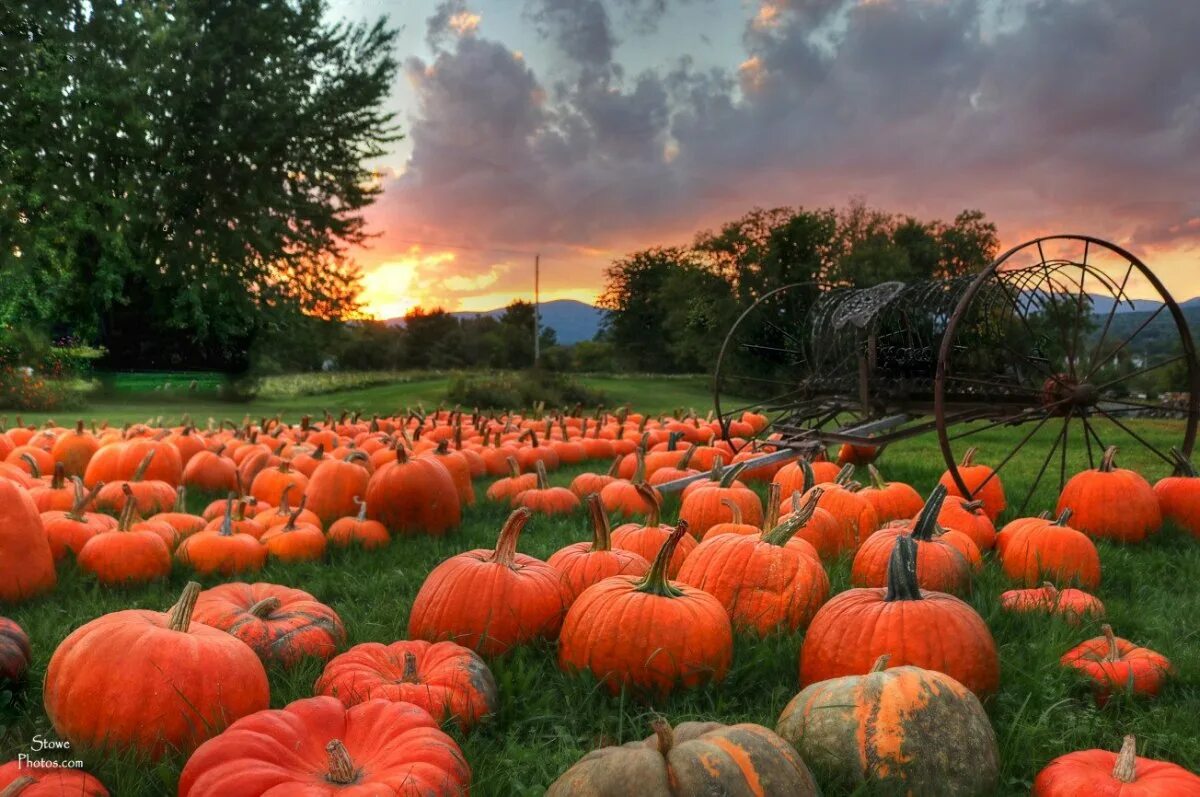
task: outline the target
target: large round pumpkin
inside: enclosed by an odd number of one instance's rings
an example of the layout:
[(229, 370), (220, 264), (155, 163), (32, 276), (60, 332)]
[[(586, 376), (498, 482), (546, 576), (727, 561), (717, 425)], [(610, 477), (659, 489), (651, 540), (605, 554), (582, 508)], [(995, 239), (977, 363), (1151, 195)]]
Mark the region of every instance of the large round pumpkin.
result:
[(201, 588), (193, 581), (186, 586), (177, 604), (168, 612), (125, 610), (99, 617), (75, 630), (57, 647), (49, 663), (44, 686), (45, 710), (56, 732), (75, 747), (136, 752), (157, 759), (170, 750), (190, 751), (234, 720), (269, 706), (268, 682), (263, 665), (248, 646), (223, 631), (192, 621), (192, 613)]
[(546, 797), (698, 797), (702, 795), (755, 795), (759, 797), (817, 797), (820, 791), (805, 763), (792, 747), (767, 728), (749, 723), (728, 726), (713, 722), (686, 722), (673, 728), (661, 717), (653, 723), (655, 734), (643, 741), (599, 749), (587, 754), (549, 786)]
[(297, 700), (282, 709), (261, 711), (240, 720), (196, 750), (184, 768), (179, 781), (178, 797), (261, 797), (265, 795), (324, 797), (344, 792), (349, 795), (409, 795), (425, 797), (465, 797), (469, 789), (471, 771), (458, 745), (438, 727), (436, 720), (424, 710), (408, 703), (373, 700), (347, 708), (331, 696)]
[(440, 462), (432, 458), (410, 457), (402, 444), (396, 447), (394, 460), (383, 465), (370, 478), (364, 500), (369, 504), (369, 516), (383, 523), (393, 533), (407, 535), (422, 533), (441, 535), (458, 526), (461, 520), (461, 503), (451, 475)]
[(459, 554), (441, 563), (426, 578), (413, 602), (409, 624), (409, 637), (431, 641), (451, 640), (486, 655), (497, 655), (538, 638), (553, 639), (557, 637), (563, 618), (565, 602), (558, 572), (543, 561), (516, 551), (518, 539), (533, 513), (522, 507), (513, 511), (502, 529), (495, 550), (478, 549)]
[(358, 506), (366, 495), (371, 473), (364, 467), (356, 462), (368, 460), (367, 455), (360, 451), (355, 451), (340, 459), (331, 457), (323, 459), (313, 472), (305, 492), (308, 509), (314, 513), (326, 528), (341, 518), (356, 514)]
[(1176, 461), (1175, 473), (1158, 481), (1154, 486), (1164, 518), (1176, 524), (1194, 536), (1200, 539), (1200, 474), (1184, 454), (1176, 449), (1172, 449), (1172, 454)]
[(1134, 471), (1116, 467), (1113, 461), (1118, 449), (1111, 445), (1105, 452), (1099, 467), (1076, 474), (1065, 485), (1058, 501), (1057, 512), (1070, 508), (1075, 528), (1094, 538), (1126, 543), (1141, 543), (1150, 535), (1158, 532), (1162, 524), (1162, 514), (1158, 497), (1146, 479)]
[(40, 515), (27, 491), (12, 481), (0, 477), (0, 602), (19, 602), (54, 588), (57, 581), (53, 554)]
[(986, 624), (971, 606), (951, 594), (919, 590), (916, 571), (916, 543), (906, 535), (895, 539), (886, 588), (855, 588), (836, 595), (818, 611), (808, 629), (801, 651), (799, 680), (805, 685), (837, 677), (867, 672), (880, 655), (889, 654), (896, 665), (909, 664), (946, 673), (982, 697), (995, 692), (999, 684), (999, 661), (995, 642)]
[(1009, 578), (1025, 586), (1032, 587), (1048, 579), (1060, 585), (1076, 584), (1086, 589), (1097, 589), (1101, 580), (1101, 563), (1095, 544), (1087, 535), (1067, 525), (1072, 513), (1068, 507), (1054, 520), (1039, 518), (1021, 518), (1007, 525), (997, 539), (997, 547), (1003, 568)]
[(1136, 756), (1136, 740), (1133, 735), (1126, 735), (1119, 753), (1096, 749), (1071, 752), (1055, 759), (1037, 774), (1030, 797), (1184, 797), (1200, 794), (1200, 776), (1170, 762)]
[(216, 586), (201, 593), (196, 604), (194, 620), (227, 632), (246, 643), (264, 663), (277, 663), (288, 667), (306, 657), (329, 659), (346, 643), (346, 634), (342, 621), (336, 612), (305, 591), (264, 582), (254, 583), (233, 582)]
[(775, 731), (794, 745), (808, 764), (850, 790), (865, 787), (870, 794), (905, 794), (956, 797), (992, 794), (998, 786), (999, 756), (995, 732), (978, 698), (962, 684), (943, 673), (914, 666), (887, 667), (889, 655), (880, 656), (868, 674), (845, 676), (812, 684), (795, 696), (783, 711)]
[(452, 717), (465, 731), (497, 711), (499, 702), (498, 689), (490, 669), (475, 652), (454, 643), (403, 640), (388, 645), (372, 642), (359, 644), (328, 662), (314, 689), (316, 694), (337, 697), (346, 707), (374, 699), (408, 702), (423, 708), (440, 721)]

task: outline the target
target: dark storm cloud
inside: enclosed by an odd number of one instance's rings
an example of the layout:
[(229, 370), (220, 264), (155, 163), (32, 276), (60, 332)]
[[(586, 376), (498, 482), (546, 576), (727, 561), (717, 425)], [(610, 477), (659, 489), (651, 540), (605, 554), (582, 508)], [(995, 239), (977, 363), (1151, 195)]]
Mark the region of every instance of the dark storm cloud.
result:
[(637, 245), (739, 214), (752, 205), (840, 203), (853, 194), (910, 213), (948, 215), (964, 207), (983, 207), (1007, 230), (1072, 227), (1150, 243), (1200, 239), (1196, 223), (1200, 175), (1200, 3), (1171, 0), (1063, 0), (1006, 4), (1003, 15), (986, 2), (931, 0), (778, 0), (746, 22), (744, 63), (701, 73), (686, 62), (627, 76), (614, 61), (619, 15), (660, 7), (655, 3), (537, 0), (526, 8), (541, 32), (578, 66), (578, 73), (546, 84), (508, 47), (479, 35), (448, 38), (445, 21), (431, 20), (430, 35), (443, 43), (433, 61), (406, 64), (421, 104), (408, 129), (414, 145), (407, 171), (390, 182), (380, 210), (390, 224), (516, 245)]

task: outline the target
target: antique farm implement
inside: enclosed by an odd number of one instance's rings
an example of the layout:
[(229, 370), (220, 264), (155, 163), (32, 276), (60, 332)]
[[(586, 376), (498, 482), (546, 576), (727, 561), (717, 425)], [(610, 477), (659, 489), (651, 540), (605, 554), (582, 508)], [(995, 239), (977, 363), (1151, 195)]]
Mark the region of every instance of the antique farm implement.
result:
[[(1148, 267), (1133, 254), (1109, 242), (1081, 235), (1057, 235), (1032, 240), (1005, 252), (980, 273), (909, 283), (890, 282), (863, 289), (808, 283), (786, 285), (764, 294), (738, 318), (726, 337), (714, 374), (715, 411), (725, 438), (743, 445), (772, 437), (773, 459), (809, 455), (840, 444), (879, 447), (934, 432), (949, 472), (966, 493), (958, 467), (965, 449), (980, 444), (997, 474), (1019, 473), (1029, 490), (1009, 499), (1021, 508), (1047, 476), (1061, 485), (1078, 469), (1095, 466), (1107, 445), (1141, 446), (1171, 465), (1171, 443), (1189, 455), (1194, 443), (1200, 406), (1200, 371), (1183, 311)], [(1141, 415), (1173, 416), (1186, 421), (1174, 441), (1151, 440), (1129, 420)], [(770, 422), (759, 435), (748, 435), (741, 420), (747, 410), (766, 414)], [(1154, 296), (1152, 303), (1130, 298)]]

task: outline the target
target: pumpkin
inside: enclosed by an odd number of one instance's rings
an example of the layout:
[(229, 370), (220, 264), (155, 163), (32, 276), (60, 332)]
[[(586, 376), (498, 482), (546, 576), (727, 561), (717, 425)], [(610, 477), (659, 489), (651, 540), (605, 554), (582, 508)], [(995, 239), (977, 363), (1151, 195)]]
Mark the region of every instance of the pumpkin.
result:
[(218, 493), (222, 494), (238, 489), (237, 465), (230, 459), (223, 457), (219, 448), (217, 451), (206, 451), (198, 453), (189, 460), (182, 472), (181, 484), (201, 493)]
[[(853, 550), (852, 530), (823, 508), (816, 506), (811, 516), (798, 533), (798, 538), (810, 543), (824, 562), (836, 559), (843, 550)], [(785, 506), (788, 510), (779, 520), (784, 520), (800, 511), (804, 504), (804, 495), (799, 491), (794, 492), (786, 504), (778, 504), (778, 485), (772, 484), (769, 495), (769, 500), (772, 505), (768, 507), (767, 525), (775, 525), (775, 519)]]
[[(703, 535), (702, 540), (707, 540), (725, 534), (744, 535), (758, 535), (764, 530), (762, 526), (746, 523), (739, 504), (729, 499), (723, 497), (722, 501), (731, 516), (729, 521), (712, 525)], [(768, 505), (763, 525), (774, 525), (771, 520), (777, 520), (778, 511), (771, 506), (770, 492), (777, 491), (779, 486), (772, 484), (769, 489)]]
[(356, 545), (368, 550), (385, 547), (390, 543), (390, 535), (386, 527), (380, 522), (368, 519), (366, 502), (356, 498), (355, 501), (359, 509), (356, 516), (344, 517), (334, 521), (329, 527), (326, 534), (328, 543), (336, 547), (344, 548)]
[(431, 641), (451, 640), (486, 655), (496, 655), (539, 638), (552, 639), (557, 637), (562, 622), (565, 603), (558, 572), (547, 563), (516, 551), (519, 536), (533, 514), (529, 509), (521, 508), (512, 512), (502, 528), (495, 550), (478, 549), (454, 556), (438, 565), (426, 578), (413, 602), (410, 614), (409, 637)]
[(82, 477), (91, 458), (99, 448), (99, 441), (85, 429), (83, 420), (78, 420), (74, 430), (63, 434), (57, 438), (50, 451), (55, 462), (63, 465), (67, 477)]
[(804, 492), (817, 481), (824, 483), (835, 481), (841, 469), (839, 465), (825, 461), (814, 461), (808, 458), (801, 458), (782, 466), (776, 473), (772, 481), (780, 486), (781, 495), (788, 496), (797, 491)]
[(956, 532), (940, 529), (936, 520), (946, 496), (946, 488), (939, 484), (933, 489), (927, 502), (914, 520), (902, 521), (878, 531), (869, 536), (854, 556), (851, 572), (851, 583), (857, 587), (882, 587), (887, 583), (889, 566), (895, 541), (899, 536), (907, 536), (916, 543), (918, 584), (925, 589), (961, 595), (971, 592), (973, 569), (980, 561), (980, 555), (970, 538)]
[(175, 551), (176, 559), (202, 574), (217, 573), (229, 575), (239, 572), (258, 571), (264, 566), (269, 550), (254, 536), (235, 530), (233, 523), (233, 495), (226, 501), (226, 514), (219, 528), (201, 531), (182, 540)]
[(32, 658), (30, 643), (27, 635), (17, 623), (4, 617), (0, 617), (0, 688), (22, 684)]
[(490, 670), (478, 654), (454, 642), (397, 641), (388, 645), (372, 642), (357, 645), (328, 662), (314, 688), (315, 694), (335, 697), (348, 707), (370, 700), (402, 701), (422, 707), (440, 722), (451, 717), (465, 732), (498, 711), (499, 701), (497, 685)]
[(204, 529), (208, 523), (203, 517), (186, 512), (186, 488), (181, 486), (177, 492), (177, 498), (173, 510), (161, 512), (147, 519), (153, 522), (163, 522), (175, 529), (177, 537), (182, 538), (188, 536)]
[(1063, 665), (1080, 673), (1091, 682), (1097, 705), (1104, 706), (1114, 693), (1124, 692), (1130, 695), (1152, 697), (1158, 694), (1172, 669), (1168, 659), (1155, 651), (1135, 645), (1129, 641), (1115, 636), (1110, 625), (1102, 625), (1103, 636), (1087, 640), (1064, 654), (1060, 660)]
[(614, 458), (607, 473), (601, 474), (590, 472), (585, 472), (578, 475), (572, 480), (569, 488), (575, 495), (581, 499), (592, 493), (598, 493), (607, 485), (618, 480), (617, 471), (622, 460), (622, 458)]
[(567, 488), (550, 486), (545, 466), (541, 459), (535, 462), (536, 486), (516, 494), (512, 500), (512, 507), (526, 507), (538, 514), (552, 516), (572, 513), (580, 507), (579, 498)]
[[(271, 517), (269, 507), (254, 504), (252, 500), (237, 500), (231, 513), (229, 509), (229, 498), (215, 503), (220, 506), (220, 512), (215, 514), (206, 525), (205, 530), (222, 530), (226, 525), (226, 519), (233, 533), (245, 534), (260, 540), (267, 530), (266, 519)], [(259, 520), (259, 515), (263, 516), (264, 520)], [(256, 509), (258, 514), (252, 514)]]
[(623, 517), (629, 517), (637, 515), (648, 515), (653, 511), (655, 502), (650, 496), (658, 496), (657, 500), (661, 503), (661, 496), (657, 489), (644, 484), (644, 458), (639, 448), (637, 452), (637, 467), (631, 480), (617, 480), (604, 486), (599, 493), (605, 511), (611, 514), (616, 513)]
[(304, 498), (285, 524), (273, 526), (262, 535), (259, 542), (265, 546), (270, 557), (286, 562), (320, 561), (324, 556), (326, 548), (325, 534), (318, 526), (298, 521), (304, 509), (306, 498)]
[(986, 624), (970, 605), (947, 593), (919, 590), (916, 571), (917, 543), (906, 535), (895, 539), (886, 588), (854, 588), (836, 595), (820, 608), (807, 630), (800, 658), (800, 680), (803, 686), (836, 677), (867, 672), (880, 655), (888, 653), (896, 666), (910, 664), (948, 674), (980, 697), (996, 692), (999, 682), (999, 662), (995, 642)]
[(175, 487), (166, 481), (145, 478), (149, 468), (157, 454), (157, 450), (151, 450), (128, 478), (107, 482), (98, 492), (95, 501), (98, 510), (120, 514), (129, 500), (134, 500), (139, 515), (144, 517), (165, 511), (174, 506), (177, 497)]
[(448, 440), (442, 439), (428, 455), (435, 457), (449, 472), (455, 485), (461, 505), (465, 507), (475, 503), (475, 494), (472, 482), (472, 475), (470, 462), (461, 452), (450, 449)]
[(1098, 797), (1182, 797), (1200, 794), (1200, 776), (1170, 762), (1136, 756), (1136, 737), (1126, 735), (1119, 753), (1096, 749), (1072, 752), (1056, 758), (1040, 771), (1034, 781), (1031, 797), (1078, 797), (1083, 794)]
[(915, 666), (887, 667), (890, 655), (882, 654), (866, 674), (842, 676), (808, 685), (789, 702), (780, 717), (775, 731), (794, 746), (808, 763), (849, 792), (858, 789), (874, 794), (943, 795), (947, 797), (994, 794), (999, 784), (999, 752), (995, 733), (978, 698), (962, 684), (944, 673)]
[(878, 524), (884, 525), (894, 520), (908, 520), (920, 513), (925, 503), (918, 492), (910, 485), (900, 482), (889, 482), (884, 479), (880, 471), (872, 463), (867, 466), (872, 483), (858, 493), (875, 508)]
[(1158, 481), (1153, 488), (1158, 500), (1164, 518), (1184, 529), (1195, 537), (1200, 538), (1200, 474), (1184, 454), (1177, 449), (1172, 449), (1171, 453), (1176, 462), (1175, 473)]
[(828, 512), (841, 527), (842, 532), (832, 552), (833, 556), (855, 552), (865, 539), (878, 529), (880, 525), (878, 517), (873, 505), (858, 492), (857, 483), (853, 483), (854, 465), (845, 465), (833, 482), (817, 483), (824, 490), (818, 507)]
[(516, 457), (523, 471), (532, 471), (537, 462), (542, 462), (547, 469), (556, 469), (559, 465), (559, 458), (553, 447), (541, 445), (535, 430), (530, 427), (518, 437), (519, 442), (528, 436), (530, 444), (517, 450)]
[(545, 797), (628, 797), (691, 797), (701, 795), (759, 795), (763, 797), (818, 797), (820, 790), (800, 755), (773, 732), (762, 726), (747, 723), (728, 726), (713, 722), (686, 722), (672, 728), (665, 719), (659, 718), (652, 723), (655, 734), (644, 741), (599, 749), (585, 755), (549, 786)]
[(370, 478), (364, 499), (369, 505), (369, 516), (383, 523), (391, 532), (406, 535), (421, 533), (441, 535), (458, 526), (461, 520), (461, 506), (453, 480), (446, 468), (436, 460), (428, 458), (410, 458), (403, 445), (396, 447), (394, 460), (383, 465)]
[(1030, 588), (1048, 579), (1060, 584), (1076, 584), (1086, 589), (1097, 589), (1101, 579), (1101, 566), (1098, 552), (1090, 537), (1066, 525), (1073, 515), (1070, 509), (1065, 509), (1056, 521), (1034, 518), (1011, 522), (998, 537), (997, 547), (1004, 570), (1009, 578)]
[(319, 521), (323, 529), (338, 519), (356, 514), (358, 502), (365, 497), (371, 474), (360, 462), (369, 462), (368, 456), (361, 451), (353, 451), (341, 459), (327, 457), (314, 469), (305, 492), (309, 509)]
[(309, 482), (308, 477), (292, 468), (289, 460), (282, 460), (277, 466), (265, 466), (254, 475), (250, 483), (250, 494), (259, 501), (275, 506), (279, 504), (285, 490), (291, 489), (293, 497), (297, 500), (305, 495)]
[(133, 521), (136, 508), (131, 501), (126, 506), (116, 529), (100, 532), (88, 539), (78, 553), (77, 561), (81, 569), (94, 575), (101, 584), (115, 586), (142, 584), (169, 577), (172, 564), (170, 549), (160, 534), (152, 530), (135, 528)]
[(941, 477), (939, 483), (947, 489), (949, 494), (971, 500), (979, 500), (983, 502), (983, 510), (994, 523), (1008, 506), (1003, 485), (999, 476), (993, 469), (985, 465), (975, 463), (975, 458), (978, 452), (978, 447), (971, 447), (965, 453), (957, 467), (958, 473), (969, 491), (965, 496), (951, 474), (947, 471)]
[(109, 797), (110, 793), (95, 777), (81, 770), (64, 768), (43, 768), (21, 760), (0, 764), (0, 797)]
[(1117, 450), (1114, 445), (1106, 449), (1099, 467), (1073, 475), (1062, 490), (1056, 512), (1071, 509), (1074, 527), (1091, 537), (1125, 543), (1138, 543), (1160, 530), (1162, 522), (1162, 512), (1155, 491), (1143, 477), (1134, 471), (1115, 467), (1114, 460)]
[(321, 696), (294, 701), (282, 709), (261, 711), (243, 718), (196, 750), (184, 767), (179, 780), (178, 797), (260, 797), (265, 794), (290, 795), (331, 795), (343, 792), (359, 795), (417, 795), (432, 797), (467, 797), (471, 771), (458, 745), (438, 727), (437, 721), (426, 711), (410, 703), (372, 700), (348, 708), (332, 697)]
[(1084, 619), (1105, 617), (1105, 608), (1100, 600), (1084, 591), (1070, 588), (1060, 590), (1048, 581), (1040, 588), (1004, 591), (1000, 596), (1001, 606), (1004, 610), (1017, 613), (1040, 613), (1061, 616), (1072, 625), (1079, 625)]
[[(711, 464), (708, 469), (707, 478), (694, 481), (686, 485), (680, 493), (681, 501), (686, 499), (693, 493), (700, 490), (719, 486), (728, 470), (724, 466), (724, 453), (714, 453)], [(735, 477), (727, 483), (727, 488), (749, 489), (745, 483)]]
[[(660, 523), (660, 506), (661, 496), (647, 486), (643, 486), (643, 495), (652, 508), (643, 525), (631, 523), (620, 526), (613, 531), (611, 537), (613, 547), (637, 554), (649, 562), (653, 561), (674, 531), (674, 527)], [(667, 567), (667, 578), (675, 578), (682, 565), (698, 545), (694, 537), (688, 537), (679, 541)]]
[(687, 558), (679, 572), (678, 581), (709, 593), (725, 607), (735, 630), (752, 631), (762, 636), (781, 630), (793, 633), (806, 627), (820, 605), (828, 598), (830, 583), (814, 547), (796, 535), (812, 516), (822, 492), (814, 490), (805, 506), (785, 522), (770, 526), (757, 535), (726, 534), (705, 539)]
[(559, 550), (548, 559), (547, 563), (559, 573), (565, 601), (568, 606), (588, 587), (608, 577), (626, 574), (640, 577), (649, 571), (650, 562), (639, 554), (626, 550), (612, 547), (610, 524), (598, 495), (593, 493), (585, 499), (592, 527), (593, 541), (573, 543)]
[(724, 502), (732, 502), (738, 506), (745, 521), (760, 526), (764, 520), (762, 504), (757, 494), (748, 488), (731, 486), (745, 467), (745, 463), (738, 463), (726, 469), (718, 483), (696, 490), (683, 498), (679, 514), (680, 519), (687, 521), (692, 534), (698, 539), (713, 526), (734, 520), (732, 514)]
[(882, 447), (844, 443), (839, 447), (836, 462), (840, 467), (846, 464), (853, 464), (857, 466), (868, 465), (874, 462), (880, 455)]
[(74, 486), (66, 480), (66, 472), (62, 463), (55, 463), (53, 475), (49, 483), (42, 483), (30, 488), (30, 495), (38, 509), (39, 513), (55, 510), (63, 510), (70, 509), (74, 502)]
[(307, 657), (329, 660), (346, 641), (346, 633), (342, 621), (335, 611), (305, 591), (268, 583), (253, 583), (231, 582), (203, 591), (198, 598), (193, 616), (194, 620), (229, 633), (246, 643), (264, 663), (276, 663), (288, 667)]
[(57, 582), (54, 559), (41, 517), (26, 490), (10, 480), (0, 478), (0, 602), (19, 602), (54, 588)]
[(190, 581), (171, 611), (126, 610), (104, 615), (76, 629), (54, 650), (44, 679), (45, 710), (57, 734), (77, 748), (133, 752), (157, 759), (170, 750), (189, 752), (236, 719), (269, 706), (268, 682), (264, 668), (249, 646), (222, 631), (191, 620), (201, 585)]
[(695, 445), (690, 445), (677, 460), (675, 464), (656, 468), (648, 477), (647, 482), (652, 486), (657, 486), (699, 474), (699, 471), (691, 467), (693, 458), (700, 447)]
[(993, 522), (983, 510), (983, 501), (968, 501), (959, 496), (948, 495), (936, 521), (941, 527), (962, 533), (970, 537), (981, 553), (992, 549), (996, 546), (996, 531)]
[(77, 557), (84, 544), (97, 533), (115, 528), (118, 522), (110, 516), (86, 511), (86, 507), (94, 500), (96, 494), (102, 485), (98, 485), (85, 493), (81, 479), (74, 478), (76, 501), (69, 511), (54, 511), (42, 513), (41, 518), (55, 562), (61, 561), (69, 551)]
[(724, 607), (715, 597), (699, 589), (667, 579), (667, 566), (679, 541), (688, 531), (686, 521), (681, 520), (653, 561), (650, 571), (644, 576), (614, 576), (586, 589), (567, 610), (558, 647), (558, 665), (565, 671), (589, 671), (614, 694), (626, 687), (663, 696), (678, 685), (688, 688), (723, 679), (732, 661), (732, 627)]

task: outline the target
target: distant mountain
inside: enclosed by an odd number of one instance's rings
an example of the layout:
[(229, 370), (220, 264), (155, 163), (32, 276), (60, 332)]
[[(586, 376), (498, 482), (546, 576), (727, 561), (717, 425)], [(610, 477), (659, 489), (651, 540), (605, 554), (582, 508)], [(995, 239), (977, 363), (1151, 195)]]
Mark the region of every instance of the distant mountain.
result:
[[(558, 343), (568, 345), (594, 338), (600, 327), (603, 316), (603, 311), (591, 305), (574, 300), (555, 300), (541, 303), (540, 312), (542, 328), (554, 329)], [(505, 313), (504, 307), (483, 311), (457, 311), (450, 314), (456, 317), (466, 319), (486, 316), (498, 319)], [(404, 323), (403, 318), (387, 319), (386, 324), (400, 326)]]
[[(1118, 305), (1116, 313), (1152, 311), (1158, 308), (1163, 303), (1157, 300), (1141, 299), (1135, 299), (1130, 301), (1123, 301)], [(1115, 301), (1111, 296), (1091, 294), (1093, 313), (1106, 315), (1109, 313)]]

